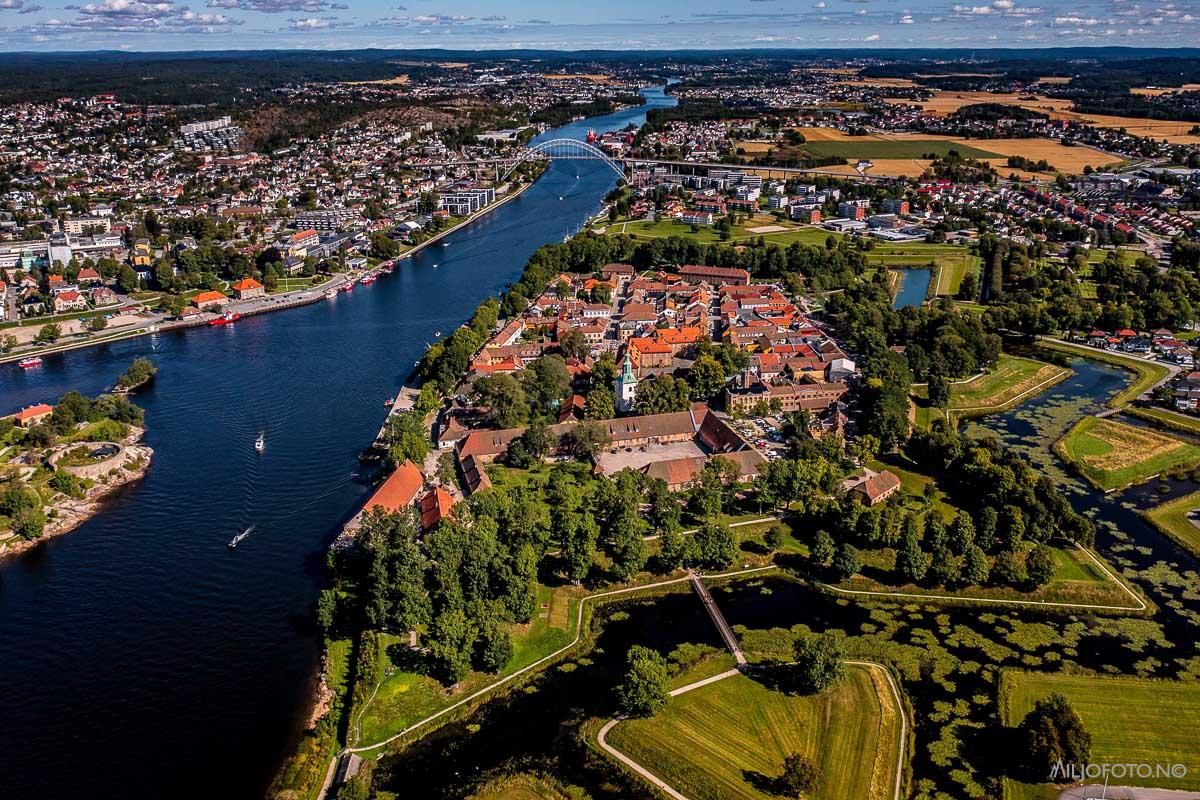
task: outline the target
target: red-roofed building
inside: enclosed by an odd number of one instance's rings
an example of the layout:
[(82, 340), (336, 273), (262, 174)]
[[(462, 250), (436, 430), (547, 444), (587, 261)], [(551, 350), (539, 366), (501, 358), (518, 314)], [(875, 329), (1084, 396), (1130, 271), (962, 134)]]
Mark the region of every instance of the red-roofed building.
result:
[(13, 417), (15, 424), (19, 427), (30, 427), (40, 423), (51, 416), (53, 409), (51, 406), (43, 403), (27, 407), (16, 413)]
[(434, 528), (444, 519), (450, 516), (456, 500), (449, 492), (439, 486), (428, 492), (421, 498), (419, 506), (421, 526), (423, 531), (428, 531)]
[(416, 501), (424, 485), (424, 477), (419, 468), (410, 460), (405, 460), (379, 487), (364, 505), (360, 514), (376, 509), (389, 513), (400, 511), (413, 505)]
[(236, 298), (242, 300), (265, 296), (265, 286), (253, 278), (246, 277), (233, 285), (232, 289)]

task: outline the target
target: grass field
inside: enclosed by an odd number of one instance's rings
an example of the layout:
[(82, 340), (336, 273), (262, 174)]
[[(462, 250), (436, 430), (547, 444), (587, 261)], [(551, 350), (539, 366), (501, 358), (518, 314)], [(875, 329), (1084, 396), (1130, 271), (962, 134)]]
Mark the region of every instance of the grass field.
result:
[[(373, 699), (358, 723), (356, 742), (367, 743), (379, 741), (434, 713), (503, 676), (510, 674), (569, 643), (574, 636), (575, 611), (579, 598), (565, 590), (540, 587), (539, 612), (531, 623), (511, 626), (515, 652), (508, 665), (497, 675), (474, 672), (450, 690), (409, 663), (412, 653), (407, 646), (407, 637), (381, 636), (381, 661), (383, 678)], [(562, 612), (554, 614), (555, 607), (561, 607)]]
[[(965, 381), (952, 383), (948, 412), (958, 418), (996, 413), (1007, 410), (1070, 375), (1069, 369), (1035, 360), (1002, 353), (995, 369), (991, 372)], [(912, 395), (920, 401), (925, 401), (928, 395), (926, 387), (914, 387)], [(934, 409), (927, 409), (928, 414), (936, 413)]]
[(1165, 503), (1142, 513), (1144, 517), (1160, 531), (1194, 554), (1200, 557), (1200, 529), (1190, 520), (1190, 514), (1193, 510), (1200, 509), (1200, 492), (1195, 492)]
[[(1004, 671), (1000, 681), (1000, 711), (1003, 725), (1017, 726), (1037, 700), (1056, 692), (1063, 694), (1082, 719), (1093, 740), (1090, 761), (1094, 763), (1182, 764), (1188, 768), (1185, 777), (1156, 776), (1149, 784), (1160, 788), (1191, 790), (1200, 789), (1200, 749), (1196, 745), (1194, 726), (1180, 722), (1200, 719), (1200, 683), (1117, 677), (1101, 677)], [(1035, 791), (1017, 790), (1010, 797), (1038, 797)], [(1126, 785), (1138, 783), (1135, 779), (1123, 781)]]
[(1145, 481), (1155, 475), (1181, 468), (1191, 468), (1200, 463), (1200, 448), (1151, 429), (1117, 422), (1107, 418), (1087, 417), (1078, 422), (1054, 447), (1055, 451), (1093, 484), (1103, 490), (1110, 490)]
[(572, 793), (556, 779), (550, 776), (525, 773), (505, 776), (492, 780), (469, 798), (469, 800), (578, 800), (580, 795)]
[(791, 752), (803, 752), (822, 768), (823, 780), (813, 800), (892, 798), (899, 731), (899, 712), (886, 685), (877, 683), (868, 667), (848, 667), (846, 678), (831, 690), (815, 696), (790, 696), (769, 689), (746, 676), (728, 678), (671, 699), (666, 709), (653, 718), (622, 721), (609, 734), (607, 741), (693, 800), (767, 800), (776, 796), (763, 789), (761, 780), (778, 776), (784, 757)]
[(1200, 435), (1200, 418), (1156, 407), (1129, 406), (1124, 413), (1161, 424), (1167, 427), (1195, 435)]
[(1126, 388), (1109, 399), (1106, 404), (1111, 408), (1123, 408), (1146, 392), (1169, 375), (1171, 371), (1164, 365), (1136, 357), (1082, 345), (1055, 342), (1043, 339), (1038, 342), (1039, 347), (1079, 357), (1083, 357), (1122, 368), (1134, 373), (1134, 379)]
[(816, 157), (841, 157), (852, 161), (858, 159), (918, 159), (930, 156), (941, 157), (954, 150), (964, 157), (980, 159), (993, 158), (1001, 155), (965, 143), (947, 140), (915, 139), (892, 139), (884, 140), (856, 137), (842, 141), (808, 141), (803, 147)]

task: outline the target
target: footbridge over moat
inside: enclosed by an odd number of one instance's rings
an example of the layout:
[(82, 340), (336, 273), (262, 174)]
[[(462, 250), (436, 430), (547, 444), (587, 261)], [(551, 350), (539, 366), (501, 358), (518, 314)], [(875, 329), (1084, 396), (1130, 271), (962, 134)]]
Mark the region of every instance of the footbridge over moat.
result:
[(746, 665), (747, 661), (735, 633), (727, 622), (708, 589), (695, 570), (688, 570), (692, 585), (717, 628), (724, 642), (733, 655), (739, 668)]

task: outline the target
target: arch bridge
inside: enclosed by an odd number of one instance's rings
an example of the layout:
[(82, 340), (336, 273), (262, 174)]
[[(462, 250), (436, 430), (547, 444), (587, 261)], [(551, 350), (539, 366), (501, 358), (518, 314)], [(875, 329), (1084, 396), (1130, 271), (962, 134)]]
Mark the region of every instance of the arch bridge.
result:
[(539, 160), (592, 160), (604, 162), (622, 181), (627, 180), (623, 163), (613, 158), (602, 150), (587, 142), (575, 139), (563, 138), (555, 138), (532, 145), (522, 150), (515, 160), (502, 171), (500, 180), (504, 182), (521, 164)]

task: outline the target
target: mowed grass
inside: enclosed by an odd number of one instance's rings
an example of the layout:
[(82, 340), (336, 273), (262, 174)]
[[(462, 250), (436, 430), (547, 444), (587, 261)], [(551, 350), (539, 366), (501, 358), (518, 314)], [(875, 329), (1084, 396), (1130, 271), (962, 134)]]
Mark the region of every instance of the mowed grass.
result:
[(498, 778), (490, 781), (476, 793), (470, 796), (470, 800), (572, 800), (580, 796), (572, 793), (556, 779), (546, 775), (538, 775), (526, 773), (519, 773)]
[(448, 689), (420, 669), (419, 655), (410, 650), (407, 637), (381, 636), (381, 672), (384, 676), (373, 699), (359, 718), (352, 722), (354, 744), (370, 745), (396, 733), (431, 714), (567, 645), (573, 637), (579, 597), (562, 588), (539, 587), (539, 610), (530, 624), (510, 625), (515, 655), (499, 674), (473, 672), (458, 684)]
[(1088, 417), (1079, 421), (1054, 447), (1055, 451), (1099, 489), (1109, 490), (1144, 481), (1155, 475), (1181, 468), (1191, 468), (1200, 463), (1200, 448), (1151, 429), (1120, 423), (1107, 418)]
[(824, 778), (813, 800), (892, 798), (899, 736), (899, 713), (886, 685), (877, 682), (869, 668), (851, 666), (842, 682), (822, 695), (794, 696), (775, 692), (741, 674), (672, 698), (655, 718), (622, 721), (608, 734), (608, 742), (692, 800), (769, 800), (776, 796), (764, 790), (761, 780), (778, 776), (785, 756), (792, 752), (802, 752), (820, 766)]
[(1152, 509), (1142, 512), (1144, 517), (1159, 530), (1194, 554), (1200, 556), (1200, 529), (1191, 521), (1191, 513), (1200, 508), (1200, 492), (1195, 492), (1162, 504)]
[[(1069, 369), (1037, 360), (1001, 353), (995, 368), (991, 372), (963, 381), (952, 383), (948, 412), (958, 418), (996, 413), (1007, 410), (1048, 388), (1071, 374)], [(912, 394), (918, 401), (918, 423), (926, 420), (938, 411), (927, 407), (928, 389), (923, 386), (913, 388)]]
[[(1147, 783), (1161, 789), (1200, 790), (1200, 749), (1196, 743), (1195, 726), (1187, 722), (1200, 719), (1200, 683), (1121, 677), (1103, 677), (1006, 671), (1001, 676), (1000, 692), (1002, 723), (1010, 727), (1018, 725), (1036, 701), (1057, 692), (1065, 696), (1092, 736), (1091, 763), (1182, 764), (1188, 768), (1184, 777), (1156, 776)], [(1122, 780), (1126, 785), (1138, 785), (1138, 779)]]
[(1043, 339), (1038, 342), (1039, 347), (1046, 349), (1086, 358), (1122, 368), (1134, 373), (1134, 379), (1126, 388), (1109, 399), (1106, 404), (1111, 408), (1123, 408), (1146, 392), (1169, 375), (1170, 371), (1165, 365), (1149, 361), (1136, 357), (1084, 345), (1052, 341)]
[(961, 157), (979, 159), (995, 158), (999, 155), (961, 142), (941, 140), (908, 139), (884, 141), (868, 139), (852, 139), (840, 141), (811, 141), (805, 143), (804, 149), (817, 157), (841, 157), (849, 160), (860, 159), (919, 159), (927, 156), (942, 157), (954, 149)]
[(1124, 413), (1155, 422), (1164, 426), (1195, 435), (1200, 435), (1200, 418), (1161, 408), (1136, 406), (1127, 408)]

